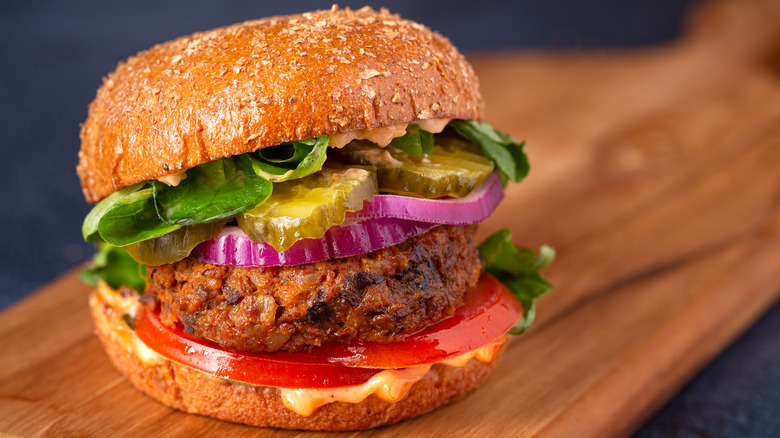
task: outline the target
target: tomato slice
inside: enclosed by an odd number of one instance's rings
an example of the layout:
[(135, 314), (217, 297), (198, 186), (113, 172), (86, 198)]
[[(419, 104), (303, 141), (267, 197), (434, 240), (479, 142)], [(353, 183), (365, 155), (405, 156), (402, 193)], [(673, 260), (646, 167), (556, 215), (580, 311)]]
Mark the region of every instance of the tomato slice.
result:
[(134, 325), (137, 336), (153, 350), (171, 360), (221, 378), (256, 385), (290, 388), (326, 388), (361, 384), (383, 369), (426, 365), (463, 354), (488, 344), (506, 333), (522, 315), (521, 305), (507, 288), (488, 274), (482, 274), (476, 287), (466, 292), (463, 304), (457, 308), (454, 314), (398, 341), (390, 343), (355, 342), (346, 344), (334, 344), (317, 347), (308, 352), (288, 353), (284, 352), (264, 353), (226, 351), (213, 342), (193, 337), (179, 328), (170, 328), (162, 324), (155, 313), (142, 306), (136, 315)]
[(313, 355), (279, 352), (269, 353), (237, 352), (223, 349), (217, 344), (210, 341), (193, 337), (179, 328), (169, 328), (161, 323), (156, 312), (150, 311), (144, 306), (140, 306), (134, 320), (134, 330), (139, 339), (151, 349), (170, 360), (220, 378), (248, 384), (288, 388), (325, 388), (358, 385), (368, 380), (382, 370), (375, 369), (348, 367), (326, 362)]
[(514, 296), (504, 285), (488, 274), (483, 273), (476, 287), (465, 294), (463, 304), (457, 308), (453, 315), (414, 333), (399, 341), (388, 343), (355, 342), (347, 344), (333, 344), (319, 348), (316, 354), (328, 362), (354, 367), (373, 368), (402, 368), (433, 363), (457, 356), (472, 351), (493, 341), (507, 332), (519, 319), (522, 313), (522, 306)]

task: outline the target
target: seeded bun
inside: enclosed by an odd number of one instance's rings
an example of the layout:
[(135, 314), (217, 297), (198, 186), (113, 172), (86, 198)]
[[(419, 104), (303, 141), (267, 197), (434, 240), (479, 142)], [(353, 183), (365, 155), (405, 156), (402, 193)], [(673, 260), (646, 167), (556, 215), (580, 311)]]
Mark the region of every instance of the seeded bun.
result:
[(128, 185), (183, 171), (199, 164), (286, 142), (330, 134), (411, 122), (418, 119), (447, 118), (480, 119), (483, 105), (474, 71), (448, 39), (419, 24), (382, 11), (339, 9), (335, 6), (331, 10), (250, 21), (187, 36), (153, 47), (119, 64), (100, 87), (80, 133), (82, 142), (77, 169), (86, 199), (93, 203)]
[(96, 291), (90, 296), (90, 309), (97, 334), (107, 354), (115, 366), (138, 389), (165, 405), (187, 412), (254, 426), (336, 431), (366, 429), (394, 423), (423, 414), (443, 405), (459, 399), (477, 387), (492, 371), (497, 361), (487, 364), (472, 359), (462, 368), (434, 365), (422, 379), (413, 385), (406, 397), (397, 403), (385, 402), (373, 394), (360, 403), (335, 402), (322, 406), (309, 416), (298, 415), (283, 405), (278, 389), (267, 387), (253, 387), (234, 384), (208, 375), (158, 356), (151, 364), (143, 362), (129, 346), (139, 341), (114, 308)]

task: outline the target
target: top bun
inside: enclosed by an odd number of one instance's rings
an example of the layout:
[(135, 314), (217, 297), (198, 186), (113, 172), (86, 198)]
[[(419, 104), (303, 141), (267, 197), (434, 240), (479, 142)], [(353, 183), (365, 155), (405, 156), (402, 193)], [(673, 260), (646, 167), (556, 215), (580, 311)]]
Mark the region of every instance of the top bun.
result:
[(94, 203), (127, 185), (176, 173), (206, 162), (294, 140), (434, 118), (480, 119), (483, 105), (474, 71), (447, 38), (417, 23), (382, 11), (339, 9), (335, 6), (330, 10), (250, 21), (180, 38), (155, 46), (122, 63), (103, 81), (81, 131), (81, 147), (77, 169), (86, 199)]

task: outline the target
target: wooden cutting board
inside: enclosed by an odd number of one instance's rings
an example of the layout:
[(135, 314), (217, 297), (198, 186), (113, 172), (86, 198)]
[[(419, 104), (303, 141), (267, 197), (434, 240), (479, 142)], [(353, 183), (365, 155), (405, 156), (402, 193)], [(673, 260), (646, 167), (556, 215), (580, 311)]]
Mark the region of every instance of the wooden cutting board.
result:
[[(458, 403), (398, 425), (361, 433), (370, 436), (624, 436), (631, 433), (702, 367), (780, 298), (780, 2), (755, 0), (706, 3), (693, 16), (686, 36), (674, 44), (638, 51), (571, 54), (501, 53), (473, 57), (488, 105), (488, 120), (527, 142), (533, 169), (527, 182), (509, 188), (506, 200), (479, 231), (483, 236), (503, 226), (513, 229), (516, 243), (531, 246), (547, 243), (557, 247), (559, 258), (547, 272), (557, 289), (541, 301), (536, 326), (513, 342), (489, 383)], [(254, 435), (258, 430), (172, 411), (137, 392), (110, 366), (92, 332), (86, 305), (87, 290), (72, 271), (0, 314), (0, 433), (15, 435), (113, 436)], [(321, 436), (326, 434), (265, 430), (266, 436)]]

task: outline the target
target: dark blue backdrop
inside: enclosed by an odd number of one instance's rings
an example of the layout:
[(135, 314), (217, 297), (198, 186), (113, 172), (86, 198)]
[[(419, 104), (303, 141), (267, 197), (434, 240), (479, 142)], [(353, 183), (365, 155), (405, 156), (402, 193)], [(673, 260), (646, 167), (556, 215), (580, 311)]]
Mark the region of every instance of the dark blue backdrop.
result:
[[(182, 35), (248, 19), (331, 7), (329, 2), (305, 1), (290, 2), (228, 1), (123, 1), (4, 1), (0, 7), (0, 125), (0, 148), (3, 170), (0, 175), (4, 197), (0, 225), (5, 232), (0, 261), (0, 310), (84, 260), (93, 250), (81, 240), (80, 225), (89, 208), (81, 195), (75, 167), (79, 145), (78, 130), (102, 77), (115, 68), (117, 62), (152, 45)], [(384, 3), (405, 17), (420, 21), (446, 35), (463, 51), (504, 48), (594, 48), (653, 44), (675, 38), (689, 1), (628, 2), (619, 0), (594, 0), (530, 1), (488, 0), (468, 2), (404, 0)], [(638, 436), (780, 436), (779, 410), (780, 356), (774, 336), (780, 329), (779, 307), (689, 385), (663, 412), (639, 432)], [(341, 6), (360, 7), (367, 3), (340, 2)]]

